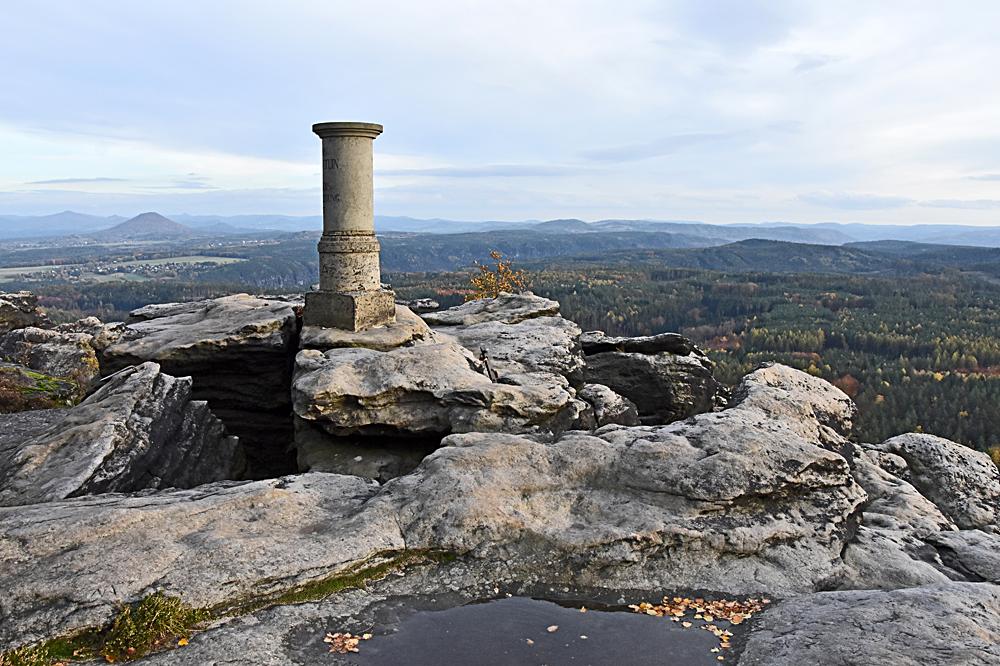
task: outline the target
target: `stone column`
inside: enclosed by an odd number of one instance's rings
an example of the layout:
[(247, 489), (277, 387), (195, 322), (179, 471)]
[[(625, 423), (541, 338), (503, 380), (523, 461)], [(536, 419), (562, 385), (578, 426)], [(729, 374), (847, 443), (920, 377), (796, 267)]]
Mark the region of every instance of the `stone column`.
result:
[(320, 289), (306, 294), (304, 325), (359, 331), (392, 323), (395, 318), (394, 293), (381, 289), (379, 257), (380, 247), (374, 231), (373, 187), (373, 141), (382, 131), (382, 125), (356, 122), (327, 122), (313, 125), (313, 130), (322, 140), (323, 214), (323, 234), (318, 246), (320, 262)]

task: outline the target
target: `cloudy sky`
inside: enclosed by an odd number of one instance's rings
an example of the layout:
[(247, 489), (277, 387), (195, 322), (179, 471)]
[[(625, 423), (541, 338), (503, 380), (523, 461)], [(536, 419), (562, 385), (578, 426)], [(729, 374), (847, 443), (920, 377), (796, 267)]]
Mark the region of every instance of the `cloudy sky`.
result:
[(319, 213), (319, 141), (309, 129), (316, 121), (357, 120), (383, 123), (386, 132), (375, 142), (377, 213), (458, 219), (635, 218), (744, 222), (764, 221), (1000, 224), (1000, 2), (878, 2), (490, 0), (357, 1), (17, 0), (4, 4), (0, 33), (0, 214), (38, 214), (70, 209), (93, 213), (130, 215), (145, 210), (198, 214)]

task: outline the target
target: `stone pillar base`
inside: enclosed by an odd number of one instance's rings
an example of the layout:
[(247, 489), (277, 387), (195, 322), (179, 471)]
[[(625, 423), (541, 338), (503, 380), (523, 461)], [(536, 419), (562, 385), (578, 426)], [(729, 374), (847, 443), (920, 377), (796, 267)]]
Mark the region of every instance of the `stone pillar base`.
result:
[(393, 291), (383, 290), (373, 290), (341, 293), (321, 290), (306, 293), (303, 320), (305, 326), (336, 328), (351, 331), (359, 331), (389, 324), (395, 322), (395, 297)]

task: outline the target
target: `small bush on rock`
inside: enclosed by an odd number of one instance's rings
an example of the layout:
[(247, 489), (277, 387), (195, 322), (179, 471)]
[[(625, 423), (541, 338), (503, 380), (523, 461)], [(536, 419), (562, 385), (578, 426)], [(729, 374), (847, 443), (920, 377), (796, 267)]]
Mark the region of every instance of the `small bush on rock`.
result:
[(493, 249), (489, 254), (495, 265), (491, 267), (490, 265), (477, 263), (478, 273), (470, 279), (474, 291), (466, 296), (466, 301), (494, 298), (505, 292), (510, 293), (523, 293), (528, 287), (528, 280), (523, 270), (514, 270), (512, 261), (504, 258), (503, 253)]

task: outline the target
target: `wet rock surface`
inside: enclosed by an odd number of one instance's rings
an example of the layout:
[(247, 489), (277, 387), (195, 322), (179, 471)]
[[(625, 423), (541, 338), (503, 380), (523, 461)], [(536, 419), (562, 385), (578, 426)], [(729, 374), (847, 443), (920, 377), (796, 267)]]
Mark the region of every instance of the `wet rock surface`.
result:
[[(718, 643), (710, 633), (696, 628), (686, 629), (667, 620), (629, 612), (621, 605), (642, 599), (642, 591), (597, 589), (548, 585), (541, 581), (509, 582), (501, 568), (491, 569), (460, 562), (435, 568), (416, 567), (368, 586), (365, 590), (347, 591), (334, 600), (271, 609), (228, 622), (192, 639), (188, 648), (151, 657), (148, 663), (187, 665), (210, 663), (224, 655), (230, 664), (398, 664), (403, 654), (407, 664), (422, 665), (481, 663), (488, 664), (602, 664), (630, 657), (658, 664), (719, 664), (712, 650)], [(358, 654), (331, 654), (323, 637), (335, 632), (371, 633), (371, 638), (361, 643)], [(744, 633), (739, 631), (734, 646), (738, 649)]]
[(148, 361), (159, 362), (164, 372), (177, 376), (191, 376), (194, 382), (194, 398), (208, 402), (212, 410), (244, 444), (252, 477), (270, 476), (294, 471), (294, 456), (291, 451), (293, 437), (289, 391), (291, 376), (291, 359), (297, 346), (298, 325), (295, 300), (259, 298), (244, 293), (220, 298), (194, 302), (153, 305), (133, 311), (127, 323), (117, 331), (117, 339), (105, 348), (101, 357), (102, 373), (109, 374), (125, 366)]
[(109, 379), (82, 403), (69, 409), (0, 416), (4, 431), (0, 438), (0, 504), (11, 505), (49, 502), (73, 496), (150, 488), (189, 487), (241, 474), (243, 467), (242, 452), (235, 437), (225, 436), (223, 427), (203, 402), (191, 401), (191, 383), (189, 378), (175, 378), (161, 373), (158, 365), (150, 363), (124, 370)]

